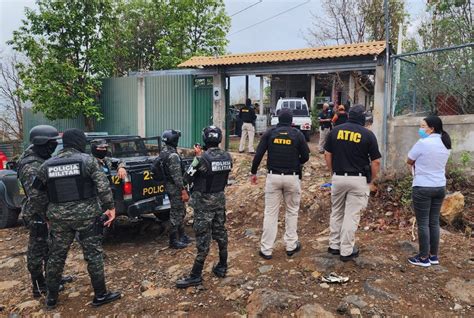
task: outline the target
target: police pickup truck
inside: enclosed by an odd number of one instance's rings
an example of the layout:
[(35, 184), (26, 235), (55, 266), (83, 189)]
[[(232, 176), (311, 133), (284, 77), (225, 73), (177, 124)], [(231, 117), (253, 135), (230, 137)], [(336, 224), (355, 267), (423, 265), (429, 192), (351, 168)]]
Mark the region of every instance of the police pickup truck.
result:
[[(153, 214), (161, 221), (166, 221), (169, 217), (170, 202), (163, 183), (158, 182), (153, 179), (151, 171), (151, 164), (158, 155), (161, 148), (161, 141), (160, 137), (141, 138), (140, 136), (118, 135), (111, 135), (92, 133), (87, 133), (88, 144), (86, 149), (90, 153), (90, 141), (97, 139), (105, 139), (109, 145), (109, 152), (107, 156), (113, 161), (110, 170), (109, 179), (115, 202), (117, 216), (125, 216), (133, 220), (139, 220), (145, 215)], [(8, 170), (0, 170), (0, 229), (16, 225), (21, 209), (21, 203), (24, 197), (24, 193), (18, 181), (15, 169), (15, 165), (11, 163)], [(117, 167), (120, 161), (124, 162), (127, 176), (124, 181), (117, 176)], [(191, 163), (192, 159), (183, 160), (184, 168)], [(58, 145), (56, 152), (62, 149), (62, 141), (58, 139)]]

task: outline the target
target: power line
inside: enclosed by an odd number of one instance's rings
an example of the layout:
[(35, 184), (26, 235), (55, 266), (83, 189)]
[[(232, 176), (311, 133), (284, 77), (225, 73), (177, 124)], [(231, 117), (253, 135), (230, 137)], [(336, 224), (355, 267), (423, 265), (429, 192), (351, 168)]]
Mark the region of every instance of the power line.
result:
[(262, 0), (261, 0), (257, 1), (257, 2), (250, 5), (242, 9), (231, 15), (229, 16), (232, 17), (251, 8), (252, 7), (264, 1)]
[(246, 30), (255, 26), (263, 23), (274, 18), (293, 10), (306, 4), (310, 2), (312, 0), (307, 0), (307, 1), (298, 5), (283, 11), (275, 15), (258, 22), (239, 30), (228, 35), (231, 36)]

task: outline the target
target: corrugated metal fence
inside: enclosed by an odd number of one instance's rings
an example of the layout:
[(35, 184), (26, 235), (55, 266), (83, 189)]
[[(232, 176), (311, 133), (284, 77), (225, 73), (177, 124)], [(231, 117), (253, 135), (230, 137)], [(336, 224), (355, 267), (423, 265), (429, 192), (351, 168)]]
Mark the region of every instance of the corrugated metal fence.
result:
[[(100, 102), (104, 119), (96, 123), (96, 131), (107, 132), (111, 134), (128, 134), (137, 135), (139, 131), (139, 125), (145, 125), (145, 132), (147, 137), (159, 135), (166, 129), (174, 129), (181, 130), (182, 135), (179, 146), (184, 147), (190, 147), (197, 142), (202, 142), (201, 137), (202, 128), (212, 123), (212, 88), (206, 80), (204, 85), (196, 84), (195, 75), (183, 74), (163, 74), (144, 77), (145, 85), (143, 96), (139, 96), (140, 92), (138, 86), (139, 77), (114, 78), (104, 79)], [(40, 124), (49, 124), (57, 127), (60, 132), (68, 128), (85, 128), (83, 117), (77, 119), (49, 121), (40, 113), (33, 114), (31, 110), (27, 110), (24, 117), (25, 133), (24, 140), (28, 141), (28, 133), (31, 128)], [(145, 122), (140, 123), (138, 114), (140, 97), (145, 101)]]

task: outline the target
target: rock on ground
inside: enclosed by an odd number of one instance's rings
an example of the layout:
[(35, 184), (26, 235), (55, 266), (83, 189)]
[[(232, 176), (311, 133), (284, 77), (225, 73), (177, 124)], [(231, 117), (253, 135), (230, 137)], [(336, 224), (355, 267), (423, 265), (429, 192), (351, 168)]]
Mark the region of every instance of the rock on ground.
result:
[(445, 289), (451, 296), (469, 304), (474, 304), (474, 280), (466, 280), (459, 278), (454, 278), (447, 282)]
[(440, 213), (441, 213), (441, 219), (448, 224), (452, 225), (454, 221), (458, 220), (462, 217), (465, 203), (463, 195), (459, 191), (451, 194), (446, 195), (442, 205)]
[(332, 318), (336, 316), (325, 310), (321, 305), (317, 304), (308, 304), (299, 308), (297, 312), (296, 313), (296, 317), (299, 318), (311, 318), (315, 317), (322, 318)]
[(284, 292), (280, 292), (269, 289), (256, 289), (248, 299), (248, 303), (246, 307), (249, 317), (254, 317), (262, 314), (266, 309), (279, 306), (280, 307), (284, 307), (289, 301), (295, 299), (299, 298), (289, 293)]

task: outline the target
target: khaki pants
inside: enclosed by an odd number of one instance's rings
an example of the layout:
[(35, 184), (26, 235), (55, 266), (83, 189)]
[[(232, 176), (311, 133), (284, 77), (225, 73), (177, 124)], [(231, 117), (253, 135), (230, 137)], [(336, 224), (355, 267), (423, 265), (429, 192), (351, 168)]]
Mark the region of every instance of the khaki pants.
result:
[(286, 247), (286, 251), (295, 250), (298, 239), (297, 230), (298, 215), (301, 195), (301, 187), (298, 175), (281, 175), (269, 173), (266, 178), (265, 193), (265, 207), (263, 227), (263, 231), (261, 239), (261, 252), (266, 255), (271, 255), (278, 230), (278, 215), (282, 198), (285, 204), (285, 229), (284, 240)]
[(334, 175), (332, 179), (332, 186), (331, 195), (332, 209), (330, 217), (330, 229), (329, 246), (333, 249), (339, 249), (342, 256), (348, 256), (352, 254), (355, 243), (355, 233), (358, 227), (360, 219), (361, 211), (367, 207), (369, 192), (369, 188), (365, 177), (361, 176), (338, 176)]
[(320, 133), (319, 146), (319, 150), (320, 152), (324, 151), (324, 147), (326, 143), (327, 136), (328, 136), (331, 130), (329, 129), (331, 128), (326, 128), (324, 129), (320, 127)]
[(245, 148), (245, 143), (248, 135), (249, 142), (248, 146), (249, 152), (255, 152), (253, 144), (254, 144), (255, 129), (252, 123), (243, 123), (242, 127), (241, 140), (240, 138), (239, 152), (243, 152)]

